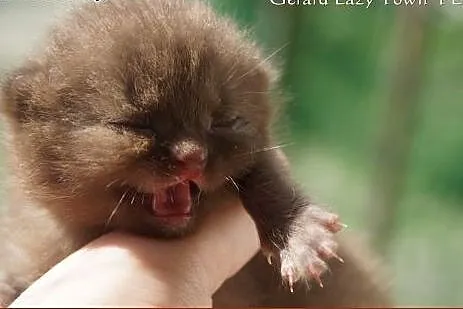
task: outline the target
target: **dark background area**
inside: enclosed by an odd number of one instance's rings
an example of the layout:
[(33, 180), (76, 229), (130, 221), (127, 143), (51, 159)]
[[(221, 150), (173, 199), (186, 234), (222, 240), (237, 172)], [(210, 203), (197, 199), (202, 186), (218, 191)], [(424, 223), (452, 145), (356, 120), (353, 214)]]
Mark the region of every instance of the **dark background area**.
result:
[[(250, 29), (268, 55), (275, 54), (270, 60), (282, 68), (282, 85), (288, 97), (283, 120), (276, 126), (292, 162), (295, 175), (317, 202), (328, 205), (339, 212), (349, 226), (349, 231), (366, 238), (381, 255), (391, 276), (395, 297), (399, 305), (463, 305), (463, 230), (462, 226), (463, 212), (463, 76), (463, 7), (449, 5), (407, 8), (403, 6), (386, 6), (377, 0), (371, 7), (321, 6), (276, 7), (266, 0), (213, 0), (219, 11), (232, 17), (244, 28)], [(0, 77), (19, 63), (45, 35), (47, 27), (69, 4), (77, 1), (0, 0)]]

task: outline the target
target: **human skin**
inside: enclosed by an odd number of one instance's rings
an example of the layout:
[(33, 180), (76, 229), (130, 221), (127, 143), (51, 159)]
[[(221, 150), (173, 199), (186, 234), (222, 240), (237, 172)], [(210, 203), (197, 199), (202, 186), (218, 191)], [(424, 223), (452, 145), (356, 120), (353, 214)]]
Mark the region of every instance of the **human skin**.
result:
[(156, 306), (173, 307), (180, 306), (211, 307), (213, 294), (225, 280), (234, 274), (257, 252), (259, 245), (258, 235), (253, 222), (241, 205), (235, 201), (227, 204), (207, 217), (196, 233), (180, 239), (172, 240), (153, 239), (115, 232), (102, 236), (63, 260), (34, 283), (12, 303), (10, 307), (65, 307), (102, 306), (144, 306), (149, 307)]

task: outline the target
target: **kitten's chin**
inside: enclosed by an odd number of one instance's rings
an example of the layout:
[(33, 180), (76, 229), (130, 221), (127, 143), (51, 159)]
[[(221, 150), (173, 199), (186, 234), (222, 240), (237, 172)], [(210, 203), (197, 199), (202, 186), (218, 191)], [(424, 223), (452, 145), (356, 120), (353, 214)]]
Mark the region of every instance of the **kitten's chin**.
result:
[(124, 220), (115, 225), (115, 229), (122, 230), (132, 233), (134, 233), (151, 237), (164, 238), (175, 238), (184, 236), (192, 232), (196, 225), (196, 219), (194, 216), (187, 218), (171, 218), (167, 219), (163, 218), (159, 218), (152, 216), (145, 216), (142, 218), (137, 218), (137, 220)]

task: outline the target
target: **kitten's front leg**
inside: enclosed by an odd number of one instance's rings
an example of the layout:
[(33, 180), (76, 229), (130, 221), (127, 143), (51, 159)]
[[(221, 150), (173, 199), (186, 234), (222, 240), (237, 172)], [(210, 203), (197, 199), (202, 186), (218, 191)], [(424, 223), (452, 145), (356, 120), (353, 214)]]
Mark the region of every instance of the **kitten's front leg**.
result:
[(239, 179), (240, 196), (244, 206), (255, 221), (260, 237), (262, 249), (270, 261), (272, 257), (279, 256), (281, 264), (281, 273), (283, 280), (287, 282), (292, 292), (294, 282), (301, 280), (315, 280), (321, 285), (320, 275), (328, 268), (324, 260), (333, 257), (341, 261), (343, 260), (336, 255), (337, 244), (333, 237), (335, 233), (342, 229), (342, 225), (339, 221), (337, 215), (311, 203), (296, 187), (289, 174), (285, 165), (285, 156), (278, 150), (260, 153), (251, 170)]

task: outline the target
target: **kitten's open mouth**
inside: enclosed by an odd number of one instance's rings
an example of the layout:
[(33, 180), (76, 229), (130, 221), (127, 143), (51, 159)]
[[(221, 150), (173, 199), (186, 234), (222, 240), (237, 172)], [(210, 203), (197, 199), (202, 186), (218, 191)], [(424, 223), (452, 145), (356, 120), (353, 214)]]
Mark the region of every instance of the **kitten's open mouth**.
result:
[(126, 201), (133, 205), (140, 204), (140, 203), (145, 210), (156, 218), (173, 223), (178, 220), (183, 221), (187, 220), (192, 217), (193, 206), (196, 204), (199, 198), (200, 190), (199, 186), (194, 181), (184, 180), (186, 181), (178, 182), (158, 190), (154, 193), (139, 192), (133, 188), (130, 189)]
[(193, 181), (184, 181), (171, 186), (152, 194), (151, 208), (153, 214), (158, 217), (187, 217), (191, 216), (192, 206), (196, 198), (199, 194), (199, 188)]

